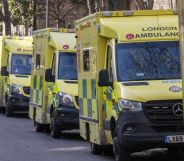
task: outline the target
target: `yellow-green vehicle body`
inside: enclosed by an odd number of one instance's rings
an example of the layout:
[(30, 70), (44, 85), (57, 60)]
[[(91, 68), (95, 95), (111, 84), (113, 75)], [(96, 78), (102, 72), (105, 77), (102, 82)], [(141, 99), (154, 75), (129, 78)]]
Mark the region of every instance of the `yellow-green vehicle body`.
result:
[(30, 77), (31, 73), (32, 57), (32, 37), (16, 37), (2, 36), (4, 37), (0, 37), (0, 63), (1, 67), (0, 86), (0, 103), (2, 107), (5, 107), (6, 115), (9, 116), (15, 111), (26, 111), (28, 112), (29, 103), (31, 78)]
[[(29, 113), (30, 118), (34, 120), (37, 131), (41, 131), (44, 127), (46, 127), (52, 124), (54, 120), (54, 127), (57, 126), (57, 134), (58, 138), (61, 130), (64, 130), (78, 128), (79, 123), (78, 118), (78, 108), (77, 104), (78, 96), (77, 71), (76, 45), (75, 40), (75, 35), (72, 31), (65, 29), (43, 29), (35, 32), (33, 37), (34, 41), (34, 65), (32, 73), (31, 94)], [(50, 76), (46, 76), (48, 71), (50, 71)], [(51, 126), (51, 134), (53, 130)], [(60, 102), (64, 100), (66, 102)]]
[(177, 3), (177, 10), (179, 15), (179, 19), (180, 35), (180, 50), (181, 62), (181, 66), (182, 72), (181, 70), (182, 74), (182, 81), (184, 77), (184, 1), (180, 0), (178, 0)]
[[(104, 145), (110, 145), (114, 143), (116, 155), (117, 145), (127, 152), (136, 151), (147, 148), (177, 146), (177, 142), (169, 142), (169, 138), (173, 135), (184, 135), (184, 130), (176, 130), (177, 128), (183, 128), (181, 112), (180, 110), (182, 95), (182, 88), (180, 74), (179, 51), (179, 40), (178, 17), (171, 11), (134, 11), (108, 12), (97, 13), (77, 21), (76, 28), (78, 51), (78, 71), (79, 93), (79, 105), (80, 111), (79, 115), (80, 123), (80, 133), (83, 138), (90, 141), (93, 153), (101, 153), (104, 149)], [(176, 116), (175, 106), (179, 108), (179, 116)], [(118, 153), (116, 160), (122, 160)]]

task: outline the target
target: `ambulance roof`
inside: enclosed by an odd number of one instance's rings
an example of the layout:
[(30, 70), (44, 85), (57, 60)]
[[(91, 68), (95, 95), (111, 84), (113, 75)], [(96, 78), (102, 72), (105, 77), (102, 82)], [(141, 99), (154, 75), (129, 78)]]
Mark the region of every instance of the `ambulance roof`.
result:
[(13, 53), (32, 53), (33, 41), (31, 37), (3, 37), (3, 41), (5, 49), (6, 49)]
[(49, 45), (52, 46), (58, 50), (61, 51), (65, 50), (66, 51), (75, 51), (76, 44), (75, 35), (74, 33), (66, 33), (54, 32), (50, 32), (50, 38)]
[(92, 20), (90, 23), (93, 23), (95, 17), (96, 19), (97, 27), (101, 36), (109, 38), (113, 38), (118, 39), (119, 42), (138, 41), (142, 41), (171, 40), (176, 39), (174, 40), (179, 40), (179, 39), (178, 16), (173, 13), (175, 12), (168, 10), (164, 11), (156, 10), (155, 11), (151, 10), (149, 11), (118, 11), (112, 12), (108, 11), (104, 12), (99, 12), (95, 14), (89, 16), (80, 20), (76, 21), (76, 24), (80, 24), (80, 26), (91, 26), (90, 24), (86, 25), (85, 23), (89, 23), (89, 21)]
[(49, 45), (54, 48), (60, 51), (64, 51), (63, 50), (67, 52), (68, 51), (73, 52), (75, 51), (76, 43), (75, 34), (75, 30), (73, 29), (57, 28), (48, 28), (44, 29), (38, 30), (34, 32), (34, 37), (38, 38), (42, 35), (47, 35), (49, 41)]

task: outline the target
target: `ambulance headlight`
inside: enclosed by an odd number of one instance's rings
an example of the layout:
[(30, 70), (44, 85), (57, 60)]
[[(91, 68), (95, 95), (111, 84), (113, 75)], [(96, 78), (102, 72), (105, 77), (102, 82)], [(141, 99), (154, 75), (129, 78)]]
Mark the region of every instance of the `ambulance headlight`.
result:
[(120, 108), (124, 111), (142, 111), (142, 106), (141, 102), (138, 102), (126, 100), (120, 99), (118, 103)]
[(21, 88), (20, 90), (21, 87), (20, 86), (16, 84), (12, 84), (10, 87), (10, 90), (12, 94), (20, 94), (21, 92)]
[(60, 91), (57, 95), (57, 99), (56, 99), (59, 105), (70, 106), (74, 106), (72, 99), (72, 96), (61, 92)]

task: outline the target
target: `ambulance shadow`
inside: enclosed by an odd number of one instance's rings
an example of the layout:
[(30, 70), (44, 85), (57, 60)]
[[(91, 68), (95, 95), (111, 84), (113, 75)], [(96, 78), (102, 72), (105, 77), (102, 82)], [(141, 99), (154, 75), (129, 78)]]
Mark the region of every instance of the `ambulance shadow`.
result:
[(144, 161), (183, 161), (184, 155), (184, 153), (180, 152), (171, 154), (168, 154), (166, 149), (154, 149), (156, 150), (151, 150), (142, 152), (140, 153), (136, 153), (132, 154), (132, 158), (131, 161), (141, 161), (139, 160)]
[(83, 139), (81, 138), (79, 130), (73, 130), (71, 131), (63, 131), (62, 130), (61, 135), (59, 139), (71, 140), (75, 141), (73, 140), (79, 141), (83, 141)]
[(29, 114), (27, 113), (13, 113), (11, 117), (15, 118), (19, 118), (22, 119), (20, 118), (25, 119), (29, 119)]
[(4, 107), (0, 107), (0, 114), (4, 114), (5, 112), (5, 108)]
[[(14, 112), (10, 118), (12, 117), (13, 118), (21, 118), (25, 119), (29, 118), (29, 117), (28, 113), (19, 113), (15, 112), (15, 114)], [(5, 108), (1, 108), (0, 106), (0, 113), (1, 115), (5, 115)]]

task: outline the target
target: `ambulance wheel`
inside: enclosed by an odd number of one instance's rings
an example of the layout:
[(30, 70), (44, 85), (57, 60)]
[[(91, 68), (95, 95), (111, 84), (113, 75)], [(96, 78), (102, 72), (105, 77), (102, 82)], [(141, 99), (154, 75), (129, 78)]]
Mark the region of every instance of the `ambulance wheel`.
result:
[(34, 127), (35, 125), (35, 131), (38, 132), (43, 132), (44, 128), (45, 127), (41, 124), (37, 122), (36, 121)]
[(107, 155), (113, 155), (113, 146), (111, 145), (106, 145), (108, 146), (104, 146), (104, 154)]
[(90, 148), (92, 153), (96, 155), (101, 155), (104, 151), (104, 150), (103, 146), (93, 143), (90, 143)]
[(119, 141), (118, 142), (118, 137), (117, 136), (113, 138), (113, 151), (115, 158), (116, 161), (130, 161), (130, 154), (128, 150), (124, 148), (121, 147)]
[(50, 126), (51, 125), (45, 125), (45, 132), (49, 134), (51, 133)]
[(50, 126), (51, 136), (56, 139), (60, 137), (61, 131), (60, 129), (56, 124), (54, 117), (51, 117), (51, 121)]
[(11, 117), (13, 113), (11, 109), (11, 105), (10, 107), (9, 102), (7, 99), (5, 107), (5, 114), (7, 117)]

